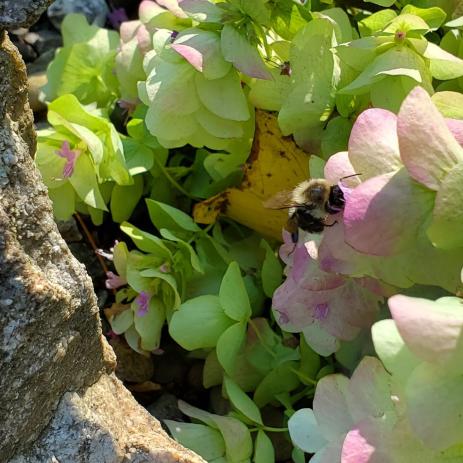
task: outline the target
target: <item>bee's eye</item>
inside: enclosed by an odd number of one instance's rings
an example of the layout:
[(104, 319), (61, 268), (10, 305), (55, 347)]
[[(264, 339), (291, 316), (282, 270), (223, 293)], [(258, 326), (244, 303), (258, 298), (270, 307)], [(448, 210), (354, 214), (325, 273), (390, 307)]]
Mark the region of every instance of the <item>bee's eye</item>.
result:
[(317, 202), (323, 200), (324, 196), (324, 192), (322, 188), (320, 187), (315, 187), (310, 190), (310, 199)]

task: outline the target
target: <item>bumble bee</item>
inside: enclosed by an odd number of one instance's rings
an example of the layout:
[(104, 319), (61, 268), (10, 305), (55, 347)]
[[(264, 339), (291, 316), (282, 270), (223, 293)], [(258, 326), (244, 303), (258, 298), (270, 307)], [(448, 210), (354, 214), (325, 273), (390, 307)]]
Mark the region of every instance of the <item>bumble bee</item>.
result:
[[(321, 233), (325, 227), (330, 227), (335, 225), (337, 220), (330, 224), (326, 222), (329, 215), (337, 214), (343, 210), (345, 202), (344, 195), (341, 189), (338, 185), (333, 185), (325, 179), (312, 179), (301, 182), (291, 191), (283, 191), (278, 193), (264, 203), (264, 207), (272, 209), (288, 209), (288, 213), (289, 217), (285, 228), (291, 233), (292, 241), (297, 244), (299, 228), (310, 233)], [(342, 178), (340, 181), (346, 178), (355, 176), (361, 174), (354, 174)]]

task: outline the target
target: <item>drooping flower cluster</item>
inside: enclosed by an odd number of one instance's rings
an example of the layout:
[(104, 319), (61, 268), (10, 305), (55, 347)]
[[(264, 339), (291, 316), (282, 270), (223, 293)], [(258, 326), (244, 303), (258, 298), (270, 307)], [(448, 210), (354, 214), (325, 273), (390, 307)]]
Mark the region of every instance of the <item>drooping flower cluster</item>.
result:
[(429, 300), (398, 295), (390, 298), (389, 305), (393, 318), (376, 323), (372, 329), (375, 348), (383, 364), (373, 357), (365, 357), (354, 372), (350, 380), (342, 375), (329, 375), (318, 382), (312, 409), (300, 409), (289, 420), (289, 428), (293, 443), (306, 452), (315, 453), (311, 461), (319, 463), (396, 463), (421, 462), (431, 463), (450, 462), (456, 463), (463, 458), (463, 403), (461, 392), (463, 386), (460, 365), (462, 360), (461, 337), (463, 325), (463, 305), (461, 299), (454, 297), (442, 298), (434, 302)]
[[(365, 111), (356, 120), (350, 138), (348, 152), (340, 152), (332, 156), (325, 165), (325, 177), (335, 184), (341, 177), (358, 174), (342, 183), (346, 202), (344, 211), (336, 216), (337, 225), (325, 229), (321, 240), (308, 236), (305, 245), (298, 245), (287, 263), (287, 280), (275, 293), (273, 304), (275, 310), (282, 315), (276, 317), (284, 330), (304, 332), (309, 343), (321, 352), (320, 329), (314, 330), (311, 326), (322, 326), (332, 335), (330, 352), (337, 350), (337, 339), (352, 339), (356, 333), (349, 330), (348, 324), (359, 327), (371, 322), (377, 307), (377, 298), (365, 288), (365, 278), (377, 294), (390, 295), (394, 290), (385, 288), (384, 283), (393, 287), (408, 288), (415, 284), (436, 285), (454, 294), (461, 285), (460, 272), (463, 256), (463, 202), (459, 201), (463, 179), (463, 122), (444, 118), (435, 107), (427, 92), (420, 87), (416, 87), (405, 100), (397, 116), (387, 110), (376, 108)], [(323, 302), (333, 311), (333, 319), (325, 314), (324, 321), (317, 316), (317, 308)], [(355, 321), (357, 315), (362, 324), (358, 326)]]

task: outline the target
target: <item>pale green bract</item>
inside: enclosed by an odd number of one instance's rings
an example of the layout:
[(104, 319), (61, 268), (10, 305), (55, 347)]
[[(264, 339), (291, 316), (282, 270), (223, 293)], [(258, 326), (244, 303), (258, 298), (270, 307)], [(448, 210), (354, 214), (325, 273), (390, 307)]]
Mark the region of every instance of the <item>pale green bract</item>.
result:
[[(36, 161), (53, 202), (55, 216), (62, 220), (67, 219), (77, 210), (89, 213), (95, 223), (102, 223), (102, 212), (107, 210), (107, 206), (114, 183), (121, 186), (133, 184), (134, 180), (130, 175), (125, 164), (122, 141), (114, 126), (97, 112), (82, 106), (74, 95), (63, 95), (49, 104), (48, 120), (54, 129), (39, 132)], [(66, 170), (67, 163), (58, 153), (64, 146), (69, 146), (76, 155), (73, 166), (68, 166), (72, 171), (70, 176)]]
[(249, 151), (253, 133), (254, 123), (238, 74), (222, 57), (220, 49), (220, 36), (214, 33), (197, 29), (185, 29), (177, 38), (171, 46), (163, 31), (156, 32), (153, 38), (155, 42), (160, 39), (164, 41), (159, 50), (153, 50), (145, 56), (144, 65), (147, 76), (146, 82), (140, 82), (138, 88), (140, 100), (148, 106), (145, 122), (151, 133), (156, 136), (161, 144), (169, 149), (187, 144), (246, 155)]
[(88, 24), (84, 16), (79, 14), (69, 14), (62, 22), (63, 47), (58, 50), (54, 59), (49, 66), (47, 72), (48, 83), (42, 89), (47, 101), (51, 101), (59, 96), (70, 93), (74, 94), (82, 104), (96, 103), (100, 107), (110, 107), (118, 97), (118, 82), (113, 72), (117, 47), (119, 43), (119, 37), (115, 31), (111, 31)]

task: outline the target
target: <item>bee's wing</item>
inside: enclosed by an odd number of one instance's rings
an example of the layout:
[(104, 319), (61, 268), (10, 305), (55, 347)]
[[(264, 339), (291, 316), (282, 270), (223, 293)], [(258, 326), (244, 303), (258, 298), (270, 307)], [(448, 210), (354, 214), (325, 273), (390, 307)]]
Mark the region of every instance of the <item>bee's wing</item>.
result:
[(276, 194), (267, 200), (263, 203), (264, 207), (270, 209), (287, 209), (298, 205), (292, 200), (292, 191), (288, 191), (284, 190), (286, 191), (281, 191)]

